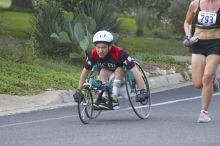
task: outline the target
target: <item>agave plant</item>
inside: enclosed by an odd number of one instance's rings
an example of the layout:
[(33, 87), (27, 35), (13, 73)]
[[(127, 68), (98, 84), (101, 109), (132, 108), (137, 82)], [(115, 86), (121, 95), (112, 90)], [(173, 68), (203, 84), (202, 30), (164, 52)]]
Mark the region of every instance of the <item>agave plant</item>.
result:
[(84, 52), (87, 50), (92, 48), (93, 47), (92, 38), (92, 31), (93, 33), (96, 27), (96, 23), (94, 19), (83, 14), (79, 15), (75, 18), (73, 20), (73, 16), (71, 12), (65, 13), (65, 17), (64, 15), (65, 20), (64, 23), (65, 29), (60, 29), (59, 25), (58, 27), (57, 25), (57, 30), (61, 30), (57, 33), (52, 33), (50, 37), (56, 40), (60, 43), (70, 44), (79, 44), (79, 45), (82, 50), (82, 51), (79, 52), (76, 48), (72, 53), (71, 51), (70, 57), (73, 58), (77, 58), (81, 57), (85, 55)]
[(135, 17), (137, 28), (136, 35), (138, 36), (142, 36), (144, 33), (144, 27), (146, 24), (149, 18), (149, 15), (147, 10), (145, 9), (147, 8), (142, 7), (138, 7), (136, 11), (136, 17)]
[(35, 27), (36, 25), (35, 34), (35, 38), (38, 44), (38, 49), (40, 53), (50, 56), (54, 56), (67, 55), (70, 51), (71, 53), (71, 46), (69, 46), (69, 44), (62, 43), (58, 43), (52, 38), (50, 36), (53, 32), (58, 33), (60, 29), (59, 27), (65, 25), (63, 24), (64, 20), (61, 10), (60, 11), (60, 6), (56, 1), (52, 0), (47, 0), (41, 8), (39, 9), (39, 13), (36, 14), (35, 19)]
[(86, 1), (80, 5), (78, 12), (78, 14), (82, 14), (82, 13), (95, 19), (96, 23), (96, 29), (94, 30), (95, 32), (99, 30), (108, 30), (117, 31), (119, 24), (117, 13), (118, 9), (114, 4), (114, 2), (107, 0), (88, 0), (90, 1)]

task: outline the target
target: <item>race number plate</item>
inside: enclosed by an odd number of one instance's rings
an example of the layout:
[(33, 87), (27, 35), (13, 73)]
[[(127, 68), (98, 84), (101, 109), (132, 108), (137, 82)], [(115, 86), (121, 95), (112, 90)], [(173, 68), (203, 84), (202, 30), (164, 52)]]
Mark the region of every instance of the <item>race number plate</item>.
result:
[(200, 11), (198, 15), (198, 22), (206, 26), (208, 26), (212, 25), (216, 23), (217, 14), (215, 13), (210, 12)]

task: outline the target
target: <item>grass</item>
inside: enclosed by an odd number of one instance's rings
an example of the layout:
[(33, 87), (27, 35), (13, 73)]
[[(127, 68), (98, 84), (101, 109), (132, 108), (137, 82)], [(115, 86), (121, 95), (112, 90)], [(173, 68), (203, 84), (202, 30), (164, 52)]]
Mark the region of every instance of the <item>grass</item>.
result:
[(122, 15), (119, 19), (121, 23), (120, 28), (120, 33), (124, 33), (133, 32), (133, 34), (136, 30), (137, 29), (135, 19), (131, 17), (122, 17)]
[(188, 49), (185, 48), (180, 42), (180, 41), (172, 39), (162, 39), (154, 38), (140, 37), (136, 37), (128, 36), (120, 39), (120, 40), (118, 43), (119, 46), (121, 46), (131, 54), (141, 54), (145, 53), (150, 54), (169, 55), (189, 55)]
[[(135, 18), (133, 17), (124, 16), (120, 16), (119, 18), (120, 24), (119, 32), (123, 34), (135, 34), (135, 33), (137, 29), (136, 22), (135, 23)], [(145, 27), (144, 30), (146, 32), (149, 30)]]
[(0, 8), (9, 8), (11, 5), (11, 0), (1, 0), (0, 3)]
[(39, 58), (35, 49), (30, 45), (32, 44), (27, 44), (26, 47), (0, 47), (0, 93), (20, 95), (30, 95), (40, 93), (48, 89), (70, 89), (77, 88), (78, 84), (79, 77), (81, 72), (82, 66), (76, 63), (72, 64), (65, 61), (61, 58), (57, 59), (51, 59)]
[[(0, 58), (0, 70), (1, 68), (0, 77), (0, 93), (22, 95), (30, 95), (40, 93), (48, 89), (71, 89), (76, 88), (78, 84), (78, 80), (80, 75), (79, 66), (71, 69), (69, 69), (69, 71), (58, 71), (51, 68), (44, 67), (37, 64), (31, 64), (19, 63), (12, 61), (6, 59)], [(64, 65), (56, 62), (56, 66)], [(71, 65), (69, 65), (68, 68), (71, 68)]]
[(32, 23), (33, 15), (32, 13), (21, 12), (5, 11), (0, 11), (0, 35), (8, 35), (13, 37), (22, 38), (27, 38), (29, 37), (31, 32), (32, 32), (32, 28), (31, 23)]

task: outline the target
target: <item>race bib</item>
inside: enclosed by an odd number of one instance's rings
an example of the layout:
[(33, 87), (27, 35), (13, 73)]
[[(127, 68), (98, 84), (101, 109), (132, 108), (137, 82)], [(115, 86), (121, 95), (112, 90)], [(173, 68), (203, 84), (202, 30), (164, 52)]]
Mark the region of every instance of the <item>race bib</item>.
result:
[(210, 12), (200, 11), (198, 15), (198, 22), (206, 26), (208, 26), (212, 25), (216, 23), (217, 14), (215, 13)]

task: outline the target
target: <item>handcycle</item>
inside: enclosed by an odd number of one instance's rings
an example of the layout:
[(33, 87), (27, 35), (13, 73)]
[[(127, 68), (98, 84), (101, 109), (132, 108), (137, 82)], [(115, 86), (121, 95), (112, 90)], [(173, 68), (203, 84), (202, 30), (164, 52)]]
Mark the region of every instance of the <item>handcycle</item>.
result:
[[(112, 81), (110, 81), (104, 84), (100, 81), (97, 78), (98, 75), (97, 66), (95, 65), (90, 73), (90, 74), (87, 79), (85, 84), (84, 84), (82, 89), (81, 92), (80, 100), (77, 101), (79, 118), (83, 124), (87, 124), (91, 121), (89, 120), (95, 119), (99, 116), (102, 111), (103, 110), (98, 110), (94, 108), (94, 104), (96, 100), (97, 101), (101, 100), (103, 92), (107, 92), (108, 93), (109, 103), (109, 108), (113, 110), (111, 93), (112, 87)], [(150, 90), (147, 78), (143, 70), (138, 62), (134, 61), (135, 65), (136, 65), (141, 76), (144, 82), (146, 91), (147, 92), (147, 96), (145, 100), (141, 102), (136, 102), (136, 98), (135, 97), (140, 93), (140, 89), (138, 89), (136, 82), (132, 73), (124, 67), (123, 68), (125, 79), (124, 83), (125, 83), (127, 95), (129, 100), (129, 102), (135, 114), (141, 119), (145, 119), (149, 117), (151, 109), (151, 97)]]

